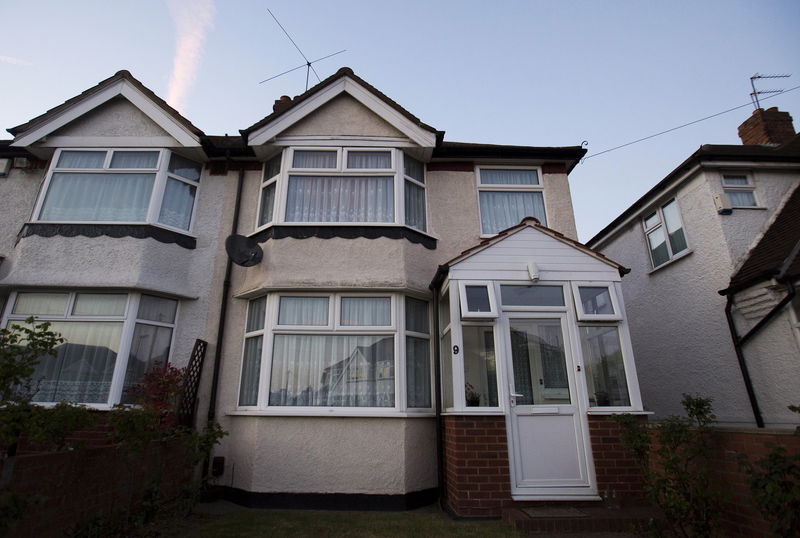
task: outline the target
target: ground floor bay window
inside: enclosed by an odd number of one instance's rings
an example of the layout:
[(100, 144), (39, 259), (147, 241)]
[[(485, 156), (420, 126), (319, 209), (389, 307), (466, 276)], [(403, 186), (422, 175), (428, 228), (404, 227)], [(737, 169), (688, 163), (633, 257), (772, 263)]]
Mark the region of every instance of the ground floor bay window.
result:
[(178, 302), (172, 299), (137, 293), (82, 291), (77, 292), (57, 291), (22, 291), (13, 293), (9, 299), (3, 321), (4, 328), (24, 324), (31, 316), (38, 322), (49, 322), (51, 330), (59, 334), (65, 341), (57, 347), (55, 357), (42, 357), (31, 379), (33, 401), (47, 403), (64, 401), (87, 404), (98, 407), (110, 406), (116, 403), (129, 403), (131, 399), (130, 389), (138, 383), (146, 372), (169, 361), (177, 312)]
[(312, 414), (349, 411), (358, 414), (389, 412), (430, 412), (432, 407), (432, 385), (428, 301), (397, 294), (320, 293), (275, 293), (249, 301), (243, 351), (238, 406), (245, 411), (267, 411), (279, 414)]

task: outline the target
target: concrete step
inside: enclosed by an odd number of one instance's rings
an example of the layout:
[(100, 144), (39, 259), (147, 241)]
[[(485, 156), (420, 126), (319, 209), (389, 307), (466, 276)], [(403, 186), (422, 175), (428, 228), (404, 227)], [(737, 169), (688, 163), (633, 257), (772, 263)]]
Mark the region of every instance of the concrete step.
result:
[(588, 532), (592, 533), (609, 532), (631, 532), (648, 527), (652, 521), (659, 525), (663, 520), (659, 511), (649, 507), (633, 507), (611, 508), (604, 506), (541, 505), (543, 506), (519, 507), (507, 508), (503, 510), (502, 518), (519, 530), (534, 533), (565, 533)]

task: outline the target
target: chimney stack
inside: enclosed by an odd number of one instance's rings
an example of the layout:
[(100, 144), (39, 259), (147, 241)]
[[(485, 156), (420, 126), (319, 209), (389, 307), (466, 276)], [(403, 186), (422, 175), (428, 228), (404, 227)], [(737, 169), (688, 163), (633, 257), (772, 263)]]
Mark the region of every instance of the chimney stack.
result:
[(292, 103), (292, 99), (287, 95), (283, 95), (279, 99), (275, 100), (273, 107), (273, 112), (279, 112), (284, 110), (289, 107)]
[(788, 112), (779, 111), (776, 106), (765, 110), (760, 108), (755, 110), (751, 116), (739, 126), (738, 133), (744, 145), (765, 145), (774, 146), (782, 144), (792, 139), (795, 135), (792, 118)]

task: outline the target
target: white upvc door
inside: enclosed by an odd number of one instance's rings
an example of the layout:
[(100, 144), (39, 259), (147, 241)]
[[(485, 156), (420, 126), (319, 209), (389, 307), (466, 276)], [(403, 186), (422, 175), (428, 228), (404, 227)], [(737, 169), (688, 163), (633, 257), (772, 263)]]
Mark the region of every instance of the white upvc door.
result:
[(518, 500), (596, 498), (597, 493), (588, 435), (588, 424), (584, 400), (581, 396), (576, 374), (580, 371), (565, 313), (520, 313), (506, 313), (500, 324), (505, 335), (505, 361), (509, 394), (506, 418), (508, 435), (512, 496)]

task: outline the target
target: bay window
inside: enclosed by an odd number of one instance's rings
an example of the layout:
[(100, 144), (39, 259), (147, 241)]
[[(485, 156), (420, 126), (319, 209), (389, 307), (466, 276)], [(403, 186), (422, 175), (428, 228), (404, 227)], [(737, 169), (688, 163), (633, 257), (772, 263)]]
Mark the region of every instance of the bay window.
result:
[(265, 163), (261, 185), (260, 205), (256, 229), (260, 229), (272, 224), (361, 224), (380, 225), (403, 224), (421, 231), (426, 230), (425, 188), (424, 165), (399, 150), (383, 148), (288, 148)]
[(42, 195), (36, 209), (36, 220), (43, 222), (78, 223), (152, 223), (184, 231), (190, 230), (201, 169), (200, 164), (166, 150), (111, 149), (107, 150), (77, 150), (57, 150), (45, 182)]
[(286, 294), (273, 294), (249, 301), (248, 308), (238, 404), (240, 408), (261, 408), (276, 412), (293, 409), (298, 412), (314, 414), (323, 408), (346, 408), (396, 411), (404, 409), (430, 410), (432, 388), (428, 302), (417, 299), (391, 294), (336, 293), (332, 294)]
[(143, 294), (107, 292), (27, 291), (12, 294), (3, 326), (23, 325), (28, 317), (34, 317), (37, 322), (49, 322), (51, 330), (60, 334), (66, 340), (57, 347), (55, 357), (42, 357), (32, 377), (34, 391), (33, 401), (45, 403), (64, 401), (102, 406), (108, 406), (118, 402), (129, 403), (131, 399), (131, 389), (153, 368), (167, 364), (170, 355), (177, 312), (177, 300)]
[(543, 225), (547, 225), (544, 201), (543, 188), (539, 179), (539, 170), (535, 168), (525, 168), (507, 167), (489, 168), (479, 167), (477, 171), (481, 227), (481, 235), (491, 235), (518, 224), (527, 216), (535, 217)]

